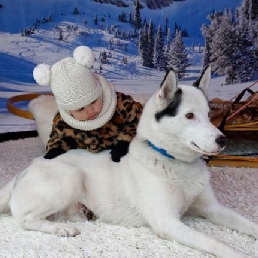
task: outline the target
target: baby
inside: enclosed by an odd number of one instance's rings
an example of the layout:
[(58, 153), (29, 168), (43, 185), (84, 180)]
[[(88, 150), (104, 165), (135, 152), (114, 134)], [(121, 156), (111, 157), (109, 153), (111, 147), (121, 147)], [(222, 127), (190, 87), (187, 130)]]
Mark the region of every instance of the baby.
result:
[(94, 61), (94, 55), (91, 49), (86, 46), (78, 46), (73, 53), (73, 57), (64, 58), (51, 66), (46, 64), (40, 64), (34, 68), (33, 75), (37, 83), (41, 85), (50, 85), (58, 107), (58, 111), (54, 118), (49, 140), (46, 149), (45, 159), (50, 159), (54, 158), (66, 152), (71, 149), (82, 148), (95, 153), (99, 152), (103, 150), (111, 149), (111, 159), (115, 162), (119, 162), (121, 157), (127, 154), (130, 142), (136, 134), (136, 130), (143, 107), (141, 103), (135, 101), (131, 96), (115, 91), (113, 84), (109, 82), (102, 76), (91, 71)]

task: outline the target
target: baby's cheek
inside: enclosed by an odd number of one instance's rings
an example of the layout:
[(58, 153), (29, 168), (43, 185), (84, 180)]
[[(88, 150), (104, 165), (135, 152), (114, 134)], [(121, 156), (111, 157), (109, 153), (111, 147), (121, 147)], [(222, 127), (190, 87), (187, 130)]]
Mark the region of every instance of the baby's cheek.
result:
[(73, 116), (76, 120), (81, 120), (82, 121), (87, 120), (87, 114), (83, 113), (74, 113)]
[(86, 114), (81, 114), (79, 120), (84, 121), (88, 119), (88, 115)]

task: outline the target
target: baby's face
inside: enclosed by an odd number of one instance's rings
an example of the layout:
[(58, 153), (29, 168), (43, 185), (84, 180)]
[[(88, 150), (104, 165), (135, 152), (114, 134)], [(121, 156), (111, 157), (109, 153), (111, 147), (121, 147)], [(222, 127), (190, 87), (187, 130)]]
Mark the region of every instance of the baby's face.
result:
[(98, 116), (102, 109), (103, 103), (101, 95), (100, 97), (88, 105), (77, 110), (74, 110), (70, 111), (71, 115), (76, 119), (82, 121), (88, 120), (92, 120), (94, 119)]

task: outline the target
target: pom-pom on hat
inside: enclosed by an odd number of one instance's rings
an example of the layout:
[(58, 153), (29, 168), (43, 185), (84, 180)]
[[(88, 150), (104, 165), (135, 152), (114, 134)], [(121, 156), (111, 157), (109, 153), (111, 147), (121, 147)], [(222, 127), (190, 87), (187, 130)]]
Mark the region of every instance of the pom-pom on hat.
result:
[[(33, 71), (33, 76), (37, 83), (43, 86), (50, 85), (58, 106), (61, 115), (65, 121), (67, 123), (71, 126), (78, 129), (89, 130), (95, 129), (100, 127), (110, 120), (116, 106), (116, 99), (114, 87), (109, 84), (104, 78), (100, 80), (98, 75), (95, 74), (90, 70), (94, 63), (94, 55), (91, 49), (86, 46), (78, 46), (73, 52), (73, 57), (67, 57), (57, 62), (51, 66), (43, 63), (36, 66)], [(99, 98), (102, 94), (103, 107), (101, 112), (95, 121), (92, 120), (80, 121), (75, 120), (68, 111), (75, 110), (82, 108)]]

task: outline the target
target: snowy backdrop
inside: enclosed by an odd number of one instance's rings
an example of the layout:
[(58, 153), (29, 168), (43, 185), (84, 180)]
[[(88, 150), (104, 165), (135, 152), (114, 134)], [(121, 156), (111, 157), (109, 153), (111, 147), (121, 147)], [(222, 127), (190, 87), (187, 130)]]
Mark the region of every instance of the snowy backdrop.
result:
[[(172, 67), (179, 72), (179, 78), (182, 83), (191, 84), (198, 76), (205, 64), (211, 64), (214, 72), (209, 93), (209, 98), (231, 99), (244, 88), (251, 85), (257, 80), (258, 30), (258, 0), (211, 0), (159, 1), (107, 0), (103, 1), (69, 0), (44, 0), (40, 1), (28, 0), (0, 0), (0, 132), (6, 132), (36, 129), (33, 121), (24, 119), (9, 113), (6, 109), (6, 98), (24, 93), (39, 92), (49, 92), (50, 88), (37, 85), (32, 76), (33, 68), (39, 63), (44, 62), (51, 65), (62, 58), (71, 56), (73, 49), (80, 45), (88, 45), (93, 49), (96, 59), (93, 70), (104, 75), (107, 79), (113, 82), (117, 90), (138, 95), (150, 94), (157, 90), (167, 68)], [(27, 103), (19, 103), (19, 107), (26, 108)], [(257, 90), (255, 83), (253, 90)]]

